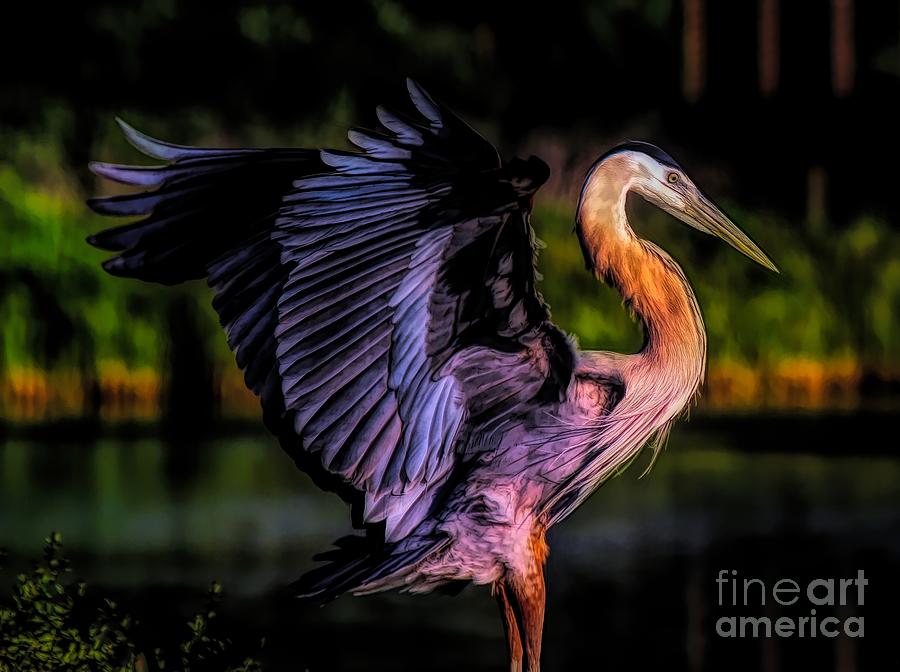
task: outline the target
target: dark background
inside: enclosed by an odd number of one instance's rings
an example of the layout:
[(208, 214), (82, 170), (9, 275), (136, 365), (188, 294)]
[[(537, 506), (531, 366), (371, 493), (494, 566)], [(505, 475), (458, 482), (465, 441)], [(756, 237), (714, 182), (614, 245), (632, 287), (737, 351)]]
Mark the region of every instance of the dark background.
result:
[[(342, 97), (353, 122), (371, 123), (374, 105), (402, 97), (402, 77), (412, 75), (474, 120), (490, 120), (492, 136), (504, 146), (516, 148), (537, 129), (548, 128), (623, 138), (640, 123), (687, 160), (727, 163), (736, 195), (746, 205), (784, 208), (793, 218), (804, 214), (807, 171), (814, 165), (824, 167), (830, 182), (829, 207), (839, 221), (865, 209), (894, 220), (898, 212), (893, 192), (897, 138), (899, 8), (893, 2), (761, 2), (711, 3), (703, 9), (697, 46), (689, 44), (687, 13), (692, 4), (667, 0), (557, 3), (530, 10), (505, 3), (457, 2), (451, 11), (436, 3), (263, 3), (225, 1), (213, 4), (156, 0), (119, 5), (92, 1), (54, 6), (25, 2), (4, 10), (0, 111), (7, 130), (41, 129), (46, 105), (58, 106), (71, 116), (64, 149), (67, 162), (83, 171), (101, 124), (131, 108), (163, 119), (172, 128), (197, 126), (183, 116), (194, 109), (233, 129), (255, 122), (272, 129), (327, 123), (335, 100)], [(849, 43), (846, 66), (837, 66), (835, 15), (845, 4)], [(774, 40), (761, 45), (761, 12), (769, 5), (775, 17)], [(772, 83), (764, 84), (759, 62), (767, 48), (775, 65)], [(688, 49), (699, 49), (697, 72), (686, 71)], [(838, 67), (850, 68), (846, 81), (835, 82)]]

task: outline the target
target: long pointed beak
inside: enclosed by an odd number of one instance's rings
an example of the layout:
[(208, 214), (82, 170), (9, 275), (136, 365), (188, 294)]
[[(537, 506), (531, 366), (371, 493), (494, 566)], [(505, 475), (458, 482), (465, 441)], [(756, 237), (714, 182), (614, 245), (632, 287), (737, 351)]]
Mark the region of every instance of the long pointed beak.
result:
[(774, 272), (779, 273), (778, 268), (754, 241), (735, 224), (706, 196), (697, 190), (691, 201), (691, 206), (683, 219), (690, 225), (703, 232), (720, 238), (752, 260)]

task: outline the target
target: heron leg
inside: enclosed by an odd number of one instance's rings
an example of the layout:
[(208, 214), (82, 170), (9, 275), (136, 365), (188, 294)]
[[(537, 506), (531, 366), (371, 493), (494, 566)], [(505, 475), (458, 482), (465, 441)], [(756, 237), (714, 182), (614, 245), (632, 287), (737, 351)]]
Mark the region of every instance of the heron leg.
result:
[(531, 539), (529, 556), (523, 569), (508, 571), (506, 581), (508, 589), (509, 601), (513, 611), (520, 635), (523, 654), (521, 668), (522, 672), (540, 672), (540, 660), (546, 597), (546, 590), (544, 576), (544, 566), (547, 555), (547, 547), (545, 542), (543, 529), (537, 529)]
[(509, 584), (515, 596), (513, 603), (513, 608), (521, 635), (523, 647), (522, 672), (540, 672), (540, 661), (545, 603), (545, 587), (542, 567), (540, 572), (510, 579)]
[(515, 611), (509, 595), (509, 587), (505, 581), (501, 580), (494, 585), (494, 589), (504, 626), (511, 672), (523, 672), (523, 655), (522, 643)]

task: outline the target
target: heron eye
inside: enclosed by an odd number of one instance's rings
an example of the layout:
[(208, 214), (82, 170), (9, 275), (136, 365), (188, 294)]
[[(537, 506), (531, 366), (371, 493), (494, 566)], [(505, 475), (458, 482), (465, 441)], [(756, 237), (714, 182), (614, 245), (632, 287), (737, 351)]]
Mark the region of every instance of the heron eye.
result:
[(674, 184), (678, 182), (679, 178), (678, 174), (674, 172), (670, 172), (667, 177), (667, 179), (670, 184)]

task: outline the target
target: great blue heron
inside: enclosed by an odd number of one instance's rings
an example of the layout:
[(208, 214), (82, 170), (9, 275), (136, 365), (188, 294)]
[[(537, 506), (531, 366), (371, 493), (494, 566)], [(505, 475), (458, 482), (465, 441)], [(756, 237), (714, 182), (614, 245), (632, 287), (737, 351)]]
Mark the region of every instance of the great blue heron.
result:
[(626, 217), (626, 195), (633, 191), (698, 230), (718, 236), (764, 267), (777, 270), (767, 256), (707, 198), (667, 153), (641, 141), (619, 145), (600, 157), (589, 171), (578, 203), (576, 228), (587, 266), (600, 279), (616, 288), (644, 327), (645, 344), (637, 354), (582, 351), (552, 321), (535, 284), (535, 243), (529, 220), (534, 194), (550, 174), (546, 164), (534, 157), (503, 162), (493, 146), (414, 82), (408, 81), (414, 116), (378, 108), (379, 130), (350, 130), (357, 152), (298, 149), (203, 149), (158, 142), (119, 122), (130, 143), (166, 165), (151, 168), (92, 163), (96, 175), (152, 190), (91, 200), (92, 209), (106, 215), (147, 215), (142, 220), (90, 236), (91, 245), (119, 253), (103, 264), (111, 274), (167, 284), (205, 277), (216, 295), (212, 300), (248, 386), (260, 397), (265, 422), (300, 468), (351, 503), (352, 521), (365, 535), (344, 537), (322, 558), (330, 562), (300, 578), (300, 593), (321, 598), (396, 589), (422, 594), (455, 581), (489, 585), (500, 603), (512, 670), (538, 671), (545, 601), (546, 534), (650, 442), (657, 450), (669, 427), (695, 395), (704, 375), (707, 337), (694, 293), (676, 262), (657, 246), (636, 236)]

